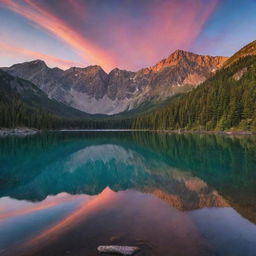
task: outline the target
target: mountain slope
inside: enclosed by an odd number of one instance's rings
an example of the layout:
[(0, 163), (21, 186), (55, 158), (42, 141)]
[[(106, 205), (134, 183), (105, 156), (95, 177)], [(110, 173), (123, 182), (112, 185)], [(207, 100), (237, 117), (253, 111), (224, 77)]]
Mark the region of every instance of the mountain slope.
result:
[(2, 93), (2, 98), (9, 99), (9, 100), (13, 97), (18, 97), (32, 108), (39, 108), (43, 110), (51, 113), (60, 117), (67, 117), (65, 118), (74, 117), (91, 117), (91, 115), (72, 108), (53, 99), (49, 99), (46, 93), (45, 93), (32, 83), (26, 80), (16, 77), (12, 76), (5, 72), (0, 70), (0, 89)]
[(11, 75), (5, 72), (0, 70), (0, 127), (11, 127), (24, 126), (42, 129), (60, 129), (64, 128), (79, 129), (100, 129), (127, 128), (131, 128), (131, 117), (116, 116), (110, 117), (102, 115), (91, 115), (72, 108), (53, 99), (49, 99), (46, 93), (45, 93), (32, 83), (28, 81)]
[(243, 47), (242, 49), (237, 52), (224, 63), (223, 66), (225, 68), (231, 65), (240, 59), (240, 58), (245, 57), (251, 55), (256, 55), (256, 40), (252, 42)]
[(54, 126), (54, 120), (62, 118), (73, 118), (90, 117), (90, 115), (67, 106), (54, 100), (49, 99), (46, 93), (45, 93), (36, 86), (30, 82), (13, 76), (5, 72), (0, 70), (0, 127), (8, 127), (20, 125), (25, 125), (39, 128), (44, 127), (48, 128)]
[(177, 98), (173, 101), (161, 108), (149, 114), (143, 114), (134, 121), (133, 128), (162, 129), (180, 129), (215, 130), (224, 130), (234, 128), (245, 130), (256, 130), (256, 87), (255, 83), (256, 79), (256, 56), (252, 56), (248, 56), (244, 57), (235, 62), (228, 67), (217, 72), (215, 76), (206, 81), (194, 90)]
[(46, 93), (49, 97), (72, 107), (91, 114), (101, 113), (110, 115), (135, 109), (149, 102), (159, 102), (177, 93), (187, 91), (201, 83), (213, 75), (218, 68), (228, 59), (224, 57), (217, 57), (203, 56), (179, 50), (177, 50), (167, 58), (161, 61), (154, 66), (149, 68), (142, 69), (137, 72), (115, 69), (108, 74), (103, 71), (101, 67), (97, 66), (91, 66), (84, 68), (78, 68), (74, 67), (64, 71), (57, 68), (50, 69), (43, 61), (38, 60), (14, 65), (8, 68), (3, 68), (6, 72), (32, 82)]

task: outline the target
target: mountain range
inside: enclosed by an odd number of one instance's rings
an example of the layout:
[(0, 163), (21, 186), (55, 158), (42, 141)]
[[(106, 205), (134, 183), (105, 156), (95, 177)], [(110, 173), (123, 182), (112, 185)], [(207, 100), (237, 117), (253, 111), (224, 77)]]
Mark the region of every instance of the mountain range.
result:
[(33, 127), (50, 129), (61, 128), (97, 128), (174, 129), (195, 129), (216, 130), (230, 129), (234, 127), (244, 130), (256, 129), (256, 111), (255, 107), (256, 95), (255, 81), (256, 67), (256, 41), (253, 41), (229, 58), (205, 56), (178, 50), (152, 67), (142, 69), (136, 72), (114, 69), (108, 74), (99, 66), (91, 66), (84, 68), (73, 67), (69, 69), (49, 68), (43, 60), (38, 60), (17, 64), (10, 67), (0, 69), (0, 127), (13, 127), (23, 125)]
[(199, 55), (181, 50), (177, 50), (167, 58), (162, 60), (152, 67), (142, 69), (136, 72), (127, 71), (115, 68), (108, 74), (99, 66), (90, 66), (83, 68), (73, 67), (66, 70), (62, 70), (58, 68), (49, 68), (44, 61), (38, 60), (17, 64), (7, 68), (1, 68), (11, 75), (30, 81), (45, 93), (48, 97), (75, 109), (91, 114), (104, 114), (111, 115), (139, 108), (141, 105), (157, 103), (162, 101), (175, 94), (185, 92), (195, 87), (213, 75), (227, 61), (228, 57), (215, 57)]

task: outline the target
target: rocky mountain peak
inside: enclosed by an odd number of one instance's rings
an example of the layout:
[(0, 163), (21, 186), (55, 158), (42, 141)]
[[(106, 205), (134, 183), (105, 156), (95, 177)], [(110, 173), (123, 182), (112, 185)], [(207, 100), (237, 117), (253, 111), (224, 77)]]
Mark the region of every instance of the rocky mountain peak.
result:
[(115, 73), (113, 74), (118, 73), (121, 71), (119, 68), (115, 68), (111, 70), (109, 74), (112, 74)]
[(169, 67), (175, 66), (176, 65), (186, 56), (186, 52), (182, 50), (176, 50), (176, 51), (169, 55), (170, 56), (162, 60), (152, 67), (150, 68), (149, 69), (154, 72), (157, 72), (164, 68)]
[(92, 71), (96, 72), (100, 71), (104, 71), (101, 66), (97, 65), (91, 65), (89, 66), (88, 66), (84, 68), (82, 68), (86, 71)]
[(184, 65), (193, 66), (194, 64), (202, 66), (202, 67), (217, 68), (222, 67), (223, 63), (229, 58), (220, 56), (215, 56), (201, 55), (186, 51), (182, 50), (177, 50), (171, 54), (167, 58), (162, 60), (154, 66), (149, 69), (154, 72), (158, 72), (163, 69), (167, 67), (172, 67), (178, 65)]
[(37, 59), (39, 60), (35, 60), (23, 63), (15, 64), (13, 65), (9, 68), (7, 69), (11, 70), (15, 70), (19, 69), (22, 73), (22, 70), (30, 69), (34, 71), (35, 73), (37, 70), (41, 70), (47, 68), (48, 68), (48, 67), (44, 61)]
[(117, 68), (114, 68), (114, 69), (110, 71), (109, 76), (112, 77), (110, 76), (115, 76), (125, 74), (131, 74), (136, 72), (134, 72), (125, 70)]
[[(108, 79), (108, 75), (107, 74), (101, 67), (97, 65), (92, 65), (94, 66), (89, 66), (84, 68), (78, 67), (73, 67), (63, 72), (63, 83), (67, 85), (69, 87), (75, 87), (79, 91), (87, 91), (86, 87), (87, 88), (90, 87), (90, 95), (94, 94), (92, 90), (93, 87), (98, 88), (97, 93), (97, 95), (104, 95), (99, 90), (106, 87), (105, 83)], [(105, 93), (105, 89), (103, 90)]]
[(100, 66), (96, 65), (91, 65), (89, 66), (81, 68), (83, 67), (72, 67), (66, 70), (67, 73), (77, 72), (82, 73), (93, 73), (102, 72), (106, 73), (105, 72)]
[(178, 49), (176, 50), (172, 53), (170, 54), (168, 58), (178, 58), (185, 57), (183, 56), (194, 54), (192, 53), (184, 50)]
[(45, 62), (43, 60), (37, 59), (29, 62), (27, 63), (30, 63), (32, 65), (47, 66)]

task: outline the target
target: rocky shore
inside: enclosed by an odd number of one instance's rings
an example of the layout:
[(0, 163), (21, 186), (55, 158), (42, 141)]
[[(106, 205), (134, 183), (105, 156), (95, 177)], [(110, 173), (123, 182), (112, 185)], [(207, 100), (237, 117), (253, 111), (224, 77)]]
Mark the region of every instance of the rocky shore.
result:
[(242, 135), (240, 136), (247, 135), (256, 135), (256, 132), (254, 131), (221, 131), (217, 131), (197, 130), (188, 130), (184, 129), (176, 130), (146, 130), (146, 129), (142, 131), (148, 131), (161, 132), (173, 134), (172, 133), (180, 134), (184, 134), (188, 133), (193, 134), (213, 134), (226, 135), (237, 136)]
[(39, 130), (32, 128), (23, 127), (21, 128), (0, 128), (0, 137), (7, 136), (26, 136), (33, 135), (39, 132)]

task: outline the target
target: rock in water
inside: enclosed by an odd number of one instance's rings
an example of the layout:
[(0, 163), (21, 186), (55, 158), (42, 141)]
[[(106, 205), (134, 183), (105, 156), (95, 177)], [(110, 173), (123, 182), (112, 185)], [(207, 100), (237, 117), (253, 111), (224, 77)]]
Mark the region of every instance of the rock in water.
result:
[(138, 247), (129, 246), (125, 246), (109, 245), (102, 245), (97, 248), (98, 252), (103, 253), (115, 253), (123, 255), (132, 255), (136, 252), (140, 250), (139, 249)]

